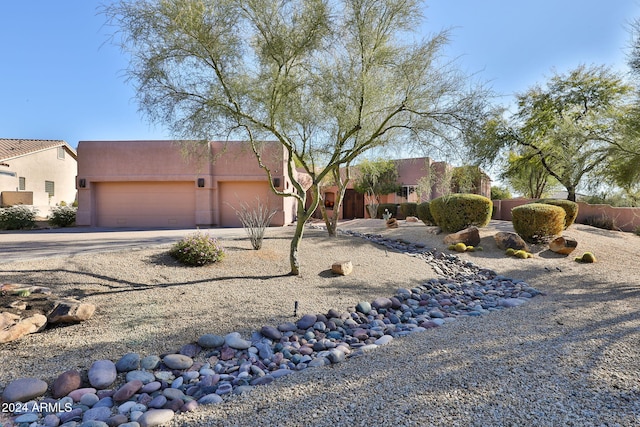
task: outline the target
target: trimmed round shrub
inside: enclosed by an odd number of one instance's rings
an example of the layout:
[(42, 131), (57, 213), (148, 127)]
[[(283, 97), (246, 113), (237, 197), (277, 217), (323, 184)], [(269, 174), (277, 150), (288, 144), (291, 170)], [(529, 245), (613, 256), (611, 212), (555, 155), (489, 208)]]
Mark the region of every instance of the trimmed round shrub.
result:
[(397, 205), (392, 203), (387, 203), (383, 204), (378, 205), (376, 218), (382, 219), (386, 209), (389, 213), (391, 213), (393, 218), (397, 218)]
[(65, 227), (72, 226), (76, 220), (76, 216), (77, 208), (71, 206), (63, 205), (52, 208), (50, 218), (49, 216), (48, 222), (51, 226), (60, 227)]
[(411, 216), (417, 216), (417, 208), (418, 204), (413, 202), (409, 202), (405, 203), (401, 203), (400, 206), (400, 214), (405, 218)]
[(569, 200), (555, 199), (541, 199), (535, 203), (548, 204), (560, 207), (565, 210), (565, 230), (574, 223), (578, 213), (579, 205), (575, 202)]
[(430, 210), (430, 202), (424, 202), (417, 205), (416, 213), (418, 218), (426, 225), (430, 226), (436, 224)]
[(447, 232), (456, 232), (471, 226), (483, 227), (487, 225), (491, 218), (493, 206), (492, 201), (486, 197), (474, 194), (461, 194), (458, 193), (444, 196), (435, 199), (430, 202), (430, 211), (435, 222), (443, 230)]
[(530, 243), (536, 243), (548, 241), (552, 237), (560, 234), (564, 228), (565, 224), (565, 211), (560, 207), (548, 204), (535, 203), (518, 206), (512, 209), (512, 221), (514, 229), (524, 240)]
[(36, 210), (31, 210), (29, 207), (21, 205), (17, 205), (6, 208), (0, 209), (0, 229), (11, 230), (30, 229), (35, 228)]
[(225, 253), (223, 248), (215, 238), (208, 234), (197, 232), (185, 237), (173, 245), (169, 253), (173, 257), (182, 263), (191, 266), (200, 266), (221, 261), (224, 257)]

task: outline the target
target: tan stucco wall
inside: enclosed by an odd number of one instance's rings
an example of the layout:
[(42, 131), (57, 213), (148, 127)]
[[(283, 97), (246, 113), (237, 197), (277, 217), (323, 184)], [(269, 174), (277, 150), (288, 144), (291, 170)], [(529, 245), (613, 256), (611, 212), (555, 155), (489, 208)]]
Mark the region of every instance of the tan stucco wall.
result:
[[(4, 167), (2, 169), (16, 173), (16, 177), (2, 176), (0, 191), (18, 191), (19, 177), (25, 177), (25, 191), (33, 192), (33, 205), (38, 211), (38, 215), (47, 216), (50, 208), (62, 202), (73, 203), (76, 198), (75, 178), (77, 173), (77, 162), (72, 153), (65, 149), (64, 159), (58, 159), (58, 146), (49, 149), (6, 160), (2, 163), (10, 164), (8, 168)], [(54, 196), (50, 198), (45, 191), (45, 181), (54, 181)]]
[[(267, 175), (259, 165), (254, 154), (245, 143), (229, 143), (213, 142), (208, 145), (193, 145), (185, 146), (169, 141), (81, 141), (78, 147), (79, 165), (78, 180), (86, 186), (79, 186), (78, 194), (79, 204), (77, 218), (77, 225), (96, 225), (98, 215), (96, 203), (95, 184), (105, 182), (181, 182), (190, 181), (194, 183), (192, 190), (195, 194), (195, 209), (193, 213), (196, 225), (227, 225), (221, 223), (220, 185), (224, 182), (247, 183), (258, 182), (263, 184), (257, 187), (242, 186), (242, 198), (251, 203), (257, 197), (266, 200), (278, 210), (271, 225), (286, 225), (293, 220), (293, 211), (290, 199), (273, 195), (268, 186)], [(266, 144), (263, 161), (271, 170), (274, 176), (280, 179), (280, 190), (290, 191), (291, 185), (285, 174), (285, 160), (281, 144)], [(139, 215), (135, 206), (131, 206), (131, 216)], [(197, 185), (199, 179), (204, 181), (202, 188)]]

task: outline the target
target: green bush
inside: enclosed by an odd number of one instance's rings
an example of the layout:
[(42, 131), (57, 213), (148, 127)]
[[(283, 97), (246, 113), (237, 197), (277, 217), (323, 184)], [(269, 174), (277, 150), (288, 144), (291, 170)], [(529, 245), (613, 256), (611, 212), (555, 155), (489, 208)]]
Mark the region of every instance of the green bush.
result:
[(555, 199), (539, 199), (536, 203), (548, 204), (560, 207), (565, 210), (565, 230), (574, 223), (578, 213), (579, 205), (575, 202), (569, 200)]
[(638, 235), (639, 237), (640, 235), (640, 226), (636, 227), (634, 230), (634, 234)]
[(525, 241), (532, 243), (537, 243), (546, 241), (550, 238), (560, 234), (564, 228), (565, 222), (565, 211), (561, 207), (548, 204), (535, 203), (518, 206), (512, 209), (512, 221), (514, 229)]
[(491, 218), (493, 206), (492, 201), (486, 197), (474, 194), (462, 194), (457, 193), (446, 196), (443, 196), (435, 199), (430, 202), (430, 212), (435, 222), (443, 231), (450, 232), (456, 232), (471, 226), (483, 227), (487, 225)]
[(388, 210), (390, 214), (391, 213), (393, 218), (397, 218), (397, 205), (392, 203), (384, 203), (386, 204), (382, 204), (378, 205), (376, 218), (382, 219), (384, 214), (385, 210)]
[(405, 218), (411, 216), (417, 216), (417, 209), (418, 203), (409, 202), (407, 203), (401, 203), (400, 206), (400, 211), (401, 215)]
[(11, 230), (30, 229), (35, 227), (35, 217), (38, 210), (32, 210), (28, 207), (21, 205), (17, 205), (11, 207), (0, 209), (0, 229)]
[(47, 222), (52, 226), (61, 227), (66, 227), (70, 226), (74, 224), (76, 220), (76, 216), (77, 208), (71, 206), (60, 204), (62, 205), (52, 208), (51, 214)]
[(225, 254), (223, 248), (215, 238), (207, 234), (197, 232), (183, 238), (172, 247), (169, 253), (173, 257), (182, 263), (191, 266), (201, 266), (222, 260)]
[(424, 202), (417, 205), (417, 217), (426, 225), (430, 226), (436, 224), (430, 210), (430, 202)]

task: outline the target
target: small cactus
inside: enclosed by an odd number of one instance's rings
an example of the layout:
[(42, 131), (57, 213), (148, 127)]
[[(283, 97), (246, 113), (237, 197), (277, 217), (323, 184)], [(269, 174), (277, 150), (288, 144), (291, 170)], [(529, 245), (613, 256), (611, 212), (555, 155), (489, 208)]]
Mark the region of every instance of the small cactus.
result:
[(516, 251), (512, 248), (507, 248), (505, 252), (506, 255), (508, 256), (512, 256), (514, 255)]
[(476, 250), (474, 246), (467, 246), (466, 248), (466, 252), (475, 252), (475, 250)]
[(454, 251), (455, 249), (455, 245), (452, 244), (448, 246), (448, 250)]
[(585, 252), (581, 257), (577, 257), (576, 256), (575, 261), (585, 263), (593, 263), (597, 261), (595, 256), (593, 253), (589, 252)]
[(454, 247), (455, 251), (460, 252), (464, 252), (467, 250), (467, 246), (465, 245), (466, 244), (461, 242), (454, 245), (456, 246)]

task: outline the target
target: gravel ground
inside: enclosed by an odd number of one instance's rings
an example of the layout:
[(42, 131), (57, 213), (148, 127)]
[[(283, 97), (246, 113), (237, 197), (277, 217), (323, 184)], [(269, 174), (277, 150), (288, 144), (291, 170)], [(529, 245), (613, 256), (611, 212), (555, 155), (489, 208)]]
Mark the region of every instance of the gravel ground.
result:
[[(545, 293), (522, 306), (473, 318), (465, 318), (391, 343), (365, 355), (329, 367), (308, 369), (224, 402), (174, 417), (173, 426), (332, 426), (387, 425), (410, 426), (629, 426), (640, 425), (640, 259), (636, 250), (640, 237), (576, 224), (564, 233), (579, 240), (577, 252), (593, 251), (599, 259), (596, 264), (582, 264), (534, 246), (535, 258), (526, 260), (504, 257), (490, 237), (498, 230), (510, 229), (510, 223), (494, 221), (481, 231), (483, 252), (465, 253), (460, 256), (507, 276), (522, 279)], [(237, 330), (247, 337), (250, 330), (293, 320), (294, 301), (300, 301), (298, 315), (352, 307), (359, 301), (394, 295), (396, 288), (410, 287), (436, 275), (424, 261), (377, 247), (362, 239), (347, 237), (330, 238), (320, 230), (307, 230), (301, 246), (302, 277), (287, 276), (290, 228), (270, 229), (262, 251), (252, 251), (246, 239), (224, 241), (228, 254), (223, 263), (203, 268), (183, 268), (166, 255), (167, 246), (129, 251), (0, 264), (0, 282), (50, 286), (57, 294), (74, 295), (99, 306), (93, 318), (82, 324), (46, 330), (0, 347), (0, 389), (17, 377), (35, 376), (50, 382), (67, 368), (86, 369), (95, 359), (117, 359), (126, 352), (139, 352), (142, 356), (172, 352), (205, 333), (225, 334)], [(377, 220), (358, 220), (344, 223), (341, 228), (382, 234), (443, 249), (442, 236), (422, 225), (402, 222), (398, 229), (388, 230)], [(352, 260), (354, 274), (336, 278), (328, 271), (333, 261)]]

